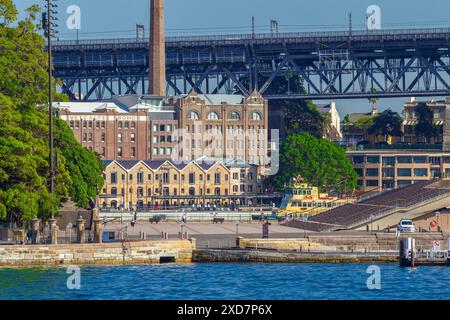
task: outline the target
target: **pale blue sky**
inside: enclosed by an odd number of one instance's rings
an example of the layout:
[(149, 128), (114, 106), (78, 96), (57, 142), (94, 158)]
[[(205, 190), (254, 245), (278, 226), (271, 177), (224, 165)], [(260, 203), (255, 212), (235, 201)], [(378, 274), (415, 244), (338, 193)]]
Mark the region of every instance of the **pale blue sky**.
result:
[[(322, 0), (318, 1), (304, 0), (166, 0), (166, 26), (169, 35), (185, 34), (244, 33), (251, 31), (251, 17), (255, 15), (257, 30), (268, 31), (271, 18), (279, 21), (280, 31), (301, 31), (339, 29), (345, 28), (348, 24), (348, 14), (352, 12), (354, 29), (364, 29), (366, 8), (372, 4), (380, 5), (382, 12), (382, 28), (399, 28), (435, 26), (450, 26), (450, 0)], [(76, 32), (65, 29), (66, 9), (71, 3), (80, 6), (82, 13), (82, 26), (80, 38), (99, 38), (133, 36), (136, 23), (144, 24), (148, 31), (149, 17), (149, 0), (56, 0), (59, 4), (60, 39), (72, 39), (76, 37)], [(356, 111), (368, 111), (370, 108), (368, 100), (358, 100), (348, 101), (340, 100), (337, 104), (341, 113)], [(399, 112), (405, 99), (385, 99), (379, 103), (380, 110), (389, 106)], [(34, 3), (44, 4), (45, 0), (14, 0), (21, 13), (28, 6)]]

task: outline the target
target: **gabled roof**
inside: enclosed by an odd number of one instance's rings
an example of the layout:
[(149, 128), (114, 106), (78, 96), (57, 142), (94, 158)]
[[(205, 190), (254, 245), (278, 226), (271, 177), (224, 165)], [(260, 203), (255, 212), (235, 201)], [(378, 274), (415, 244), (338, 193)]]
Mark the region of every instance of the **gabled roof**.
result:
[(153, 170), (156, 170), (160, 168), (160, 167), (166, 163), (173, 165), (170, 161), (166, 160), (143, 160), (142, 162), (148, 167)]

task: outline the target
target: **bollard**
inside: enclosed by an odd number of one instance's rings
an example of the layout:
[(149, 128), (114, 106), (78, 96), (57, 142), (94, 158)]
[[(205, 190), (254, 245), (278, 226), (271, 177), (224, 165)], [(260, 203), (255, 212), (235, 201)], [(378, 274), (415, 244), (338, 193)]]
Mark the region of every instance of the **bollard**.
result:
[(409, 266), (408, 251), (408, 240), (406, 239), (401, 239), (399, 245), (400, 243), (399, 256), (399, 262), (401, 267), (405, 267)]
[(415, 266), (415, 239), (412, 238), (408, 238), (409, 249), (410, 253), (411, 267), (414, 268)]
[(40, 220), (38, 219), (33, 219), (32, 222), (32, 244), (37, 244), (38, 242), (39, 236)]

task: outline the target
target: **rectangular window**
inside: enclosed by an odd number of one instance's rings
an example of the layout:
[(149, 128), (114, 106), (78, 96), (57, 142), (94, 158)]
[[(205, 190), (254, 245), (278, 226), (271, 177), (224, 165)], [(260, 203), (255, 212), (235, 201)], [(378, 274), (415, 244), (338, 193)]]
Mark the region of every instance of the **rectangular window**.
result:
[(131, 143), (132, 141), (134, 143), (136, 141), (135, 136), (135, 134), (133, 133), (131, 133), (130, 136)]
[(157, 125), (153, 125), (153, 132), (157, 132), (158, 130), (158, 126)]
[(219, 173), (215, 173), (214, 178), (214, 182), (216, 185), (221, 183), (221, 174)]
[(401, 164), (408, 164), (412, 163), (412, 157), (409, 157), (401, 156), (397, 158), (398, 163)]
[(439, 165), (441, 162), (441, 158), (439, 157), (430, 157), (429, 159), (429, 163), (435, 165)]
[(153, 143), (158, 143), (158, 136), (153, 136)]
[(136, 149), (137, 148), (133, 147), (131, 149), (131, 157), (136, 157)]
[(371, 177), (378, 177), (379, 173), (379, 170), (375, 168), (370, 168), (366, 169), (366, 176)]
[(168, 173), (163, 173), (163, 182), (164, 184), (168, 184), (170, 182), (169, 175)]
[(195, 184), (195, 174), (193, 173), (189, 173), (189, 184)]
[(158, 148), (154, 147), (156, 148), (153, 148), (153, 155), (158, 155)]
[(383, 168), (383, 177), (394, 177), (395, 173), (394, 168)]
[(417, 164), (426, 164), (427, 162), (427, 157), (414, 157), (414, 163)]
[(414, 176), (417, 177), (427, 177), (428, 175), (428, 170), (424, 168), (423, 169), (421, 168), (415, 168), (414, 171)]
[(123, 156), (123, 152), (122, 147), (118, 147), (117, 152), (118, 157), (122, 157)]
[(383, 157), (383, 165), (386, 165), (391, 166), (395, 165), (395, 157)]
[(144, 173), (142, 172), (138, 172), (137, 176), (137, 180), (138, 184), (142, 184), (144, 181)]
[(379, 156), (371, 156), (367, 157), (367, 163), (378, 164), (379, 162)]
[(364, 162), (364, 157), (362, 156), (353, 156), (353, 163), (356, 164), (360, 164)]
[(116, 172), (112, 172), (111, 175), (111, 182), (112, 184), (116, 184), (117, 182), (117, 174)]
[(104, 134), (103, 132), (101, 135), (101, 141), (104, 142), (105, 142), (106, 136), (105, 132)]
[(397, 169), (397, 176), (402, 177), (410, 177), (411, 175), (411, 169), (405, 168), (401, 168)]
[(377, 180), (367, 180), (366, 182), (366, 186), (371, 187), (378, 187), (379, 185), (379, 181)]

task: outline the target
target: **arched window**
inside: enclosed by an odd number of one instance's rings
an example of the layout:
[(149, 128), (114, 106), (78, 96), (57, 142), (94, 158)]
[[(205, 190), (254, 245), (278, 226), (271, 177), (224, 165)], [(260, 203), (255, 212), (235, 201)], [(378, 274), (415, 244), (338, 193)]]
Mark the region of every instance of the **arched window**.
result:
[(239, 113), (234, 111), (232, 112), (230, 112), (228, 119), (233, 120), (240, 120), (241, 118)]
[(217, 112), (210, 112), (208, 115), (207, 119), (210, 120), (219, 120), (219, 116)]
[(262, 117), (260, 113), (256, 112), (252, 112), (250, 116), (250, 120), (259, 121), (263, 120), (262, 119)]
[(191, 111), (188, 116), (188, 119), (193, 120), (198, 120), (200, 119), (199, 114), (195, 111)]

